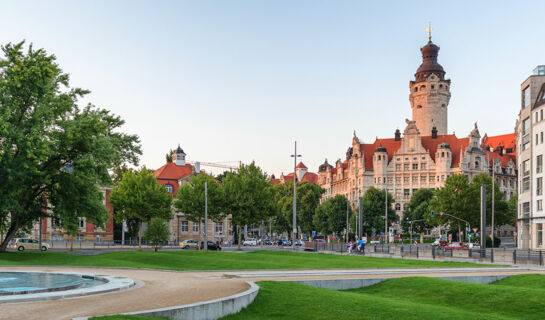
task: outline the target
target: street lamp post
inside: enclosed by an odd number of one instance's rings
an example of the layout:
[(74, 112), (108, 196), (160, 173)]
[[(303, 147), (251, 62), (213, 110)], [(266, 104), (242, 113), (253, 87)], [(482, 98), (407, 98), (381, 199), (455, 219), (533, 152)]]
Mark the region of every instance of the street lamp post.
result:
[(494, 247), (494, 213), (495, 189), (495, 172), (494, 161), (492, 161), (492, 195), (491, 214), (491, 239), (492, 247)]
[[(387, 185), (386, 183), (384, 187), (385, 193), (385, 236), (384, 240), (385, 239), (384, 243), (386, 243), (386, 241), (388, 234), (388, 220), (387, 222), (388, 216), (388, 196)], [(386, 177), (385, 178), (386, 180)]]
[(293, 218), (292, 225), (293, 223), (292, 238), (292, 245), (294, 251), (296, 248), (296, 239), (295, 239), (297, 231), (296, 220), (296, 195), (297, 173), (296, 175), (297, 159), (299, 157), (301, 157), (301, 155), (297, 154), (297, 144), (295, 140), (295, 150), (293, 155), (290, 156), (294, 158), (294, 173), (293, 186), (294, 190), (293, 195), (294, 193), (293, 204)]
[(207, 181), (205, 181), (205, 210), (204, 215), (205, 213), (204, 222), (204, 243), (203, 247), (206, 252), (207, 250), (208, 236), (207, 229), (208, 225), (207, 224), (208, 213), (207, 192)]

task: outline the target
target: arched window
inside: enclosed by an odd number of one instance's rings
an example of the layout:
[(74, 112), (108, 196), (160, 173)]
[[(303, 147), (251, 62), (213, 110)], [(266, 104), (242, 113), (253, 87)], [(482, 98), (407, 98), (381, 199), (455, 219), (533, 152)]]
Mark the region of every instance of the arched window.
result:
[(419, 105), (418, 104), (417, 109), (421, 109), (422, 107), (423, 106)]
[(446, 104), (442, 104), (442, 107), (445, 108), (446, 106)]
[(399, 211), (401, 209), (401, 205), (398, 203), (396, 203), (395, 206), (395, 210)]
[(418, 87), (415, 87), (414, 90), (414, 92), (417, 92), (418, 91)]
[(439, 89), (443, 90), (441, 89), (443, 89), (443, 85), (441, 84), (439, 84)]
[(174, 190), (173, 185), (169, 184), (166, 184), (165, 186), (167, 194), (168, 193), (172, 193)]
[(422, 91), (426, 88), (425, 85), (421, 85), (423, 86), (420, 86), (420, 91)]

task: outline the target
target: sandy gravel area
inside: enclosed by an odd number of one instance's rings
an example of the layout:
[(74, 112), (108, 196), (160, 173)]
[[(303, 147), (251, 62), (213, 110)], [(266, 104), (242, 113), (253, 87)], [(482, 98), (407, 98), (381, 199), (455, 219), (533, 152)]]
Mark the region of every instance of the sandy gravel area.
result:
[(166, 307), (215, 299), (239, 293), (247, 290), (249, 286), (244, 282), (248, 279), (230, 279), (222, 278), (223, 273), (193, 272), (178, 272), (99, 268), (47, 267), (2, 267), (3, 270), (65, 271), (100, 274), (104, 274), (127, 277), (145, 284), (141, 286), (118, 292), (60, 300), (37, 302), (6, 304), (0, 305), (0, 319), (70, 319), (74, 317), (111, 314)]

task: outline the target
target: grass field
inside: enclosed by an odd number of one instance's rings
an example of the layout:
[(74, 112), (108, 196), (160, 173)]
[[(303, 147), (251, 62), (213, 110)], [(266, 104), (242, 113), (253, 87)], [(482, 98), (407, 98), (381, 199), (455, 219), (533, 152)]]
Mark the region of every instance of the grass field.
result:
[(90, 256), (69, 254), (49, 251), (50, 252), (12, 252), (0, 253), (0, 265), (47, 265), (80, 266), (125, 267), (182, 270), (231, 270), (254, 269), (291, 269), (314, 268), (388, 268), (411, 267), (452, 267), (485, 266), (469, 263), (395, 259), (340, 255), (272, 251), (236, 252), (208, 252), (186, 251), (166, 251), (158, 252), (144, 251), (140, 252), (136, 251), (113, 252)]
[(258, 282), (260, 292), (252, 304), (237, 314), (222, 318), (226, 320), (269, 319), (416, 319), (545, 319), (545, 275), (519, 275), (487, 285), (458, 282), (429, 278), (411, 278), (393, 279), (365, 288), (343, 291), (320, 289), (290, 282), (278, 282), (264, 281)]

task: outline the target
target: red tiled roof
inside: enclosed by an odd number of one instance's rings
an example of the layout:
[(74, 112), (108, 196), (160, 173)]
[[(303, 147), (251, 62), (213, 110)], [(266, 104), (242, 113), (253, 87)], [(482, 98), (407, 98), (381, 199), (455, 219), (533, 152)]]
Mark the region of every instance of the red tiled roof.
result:
[(512, 154), (516, 154), (516, 137), (514, 133), (509, 133), (511, 134), (507, 134), (494, 136), (489, 137), (485, 135), (482, 140), (482, 145), (488, 146), (496, 150), (498, 146), (502, 146), (504, 150), (510, 148), (514, 151), (513, 152)]
[[(435, 161), (435, 155), (438, 145), (442, 143), (447, 143), (450, 147), (452, 155), (452, 161), (451, 166), (454, 167), (460, 166), (461, 150), (466, 148), (469, 143), (469, 138), (458, 138), (454, 135), (440, 135), (435, 139), (430, 136), (425, 136), (421, 137), (422, 145), (429, 153), (431, 158)], [(389, 160), (390, 162), (395, 153), (401, 146), (401, 141), (397, 141), (393, 138), (386, 139), (378, 139), (372, 144), (361, 144), (360, 149), (364, 157), (366, 170), (373, 170), (373, 155), (376, 149), (380, 146), (386, 148)]]
[[(306, 182), (304, 181), (311, 183), (317, 183), (318, 179), (318, 175), (314, 173), (310, 172), (307, 172), (303, 177), (300, 182)], [(293, 181), (294, 173), (289, 173), (289, 174), (284, 176), (284, 182)]]
[(177, 166), (174, 162), (169, 162), (154, 172), (154, 176), (158, 179), (165, 179), (178, 180), (193, 173), (192, 165), (188, 164), (184, 166)]
[(301, 168), (308, 169), (301, 161), (296, 167), (297, 168)]

